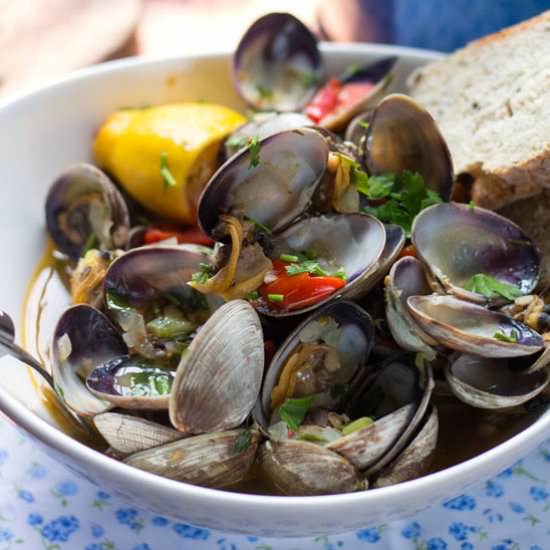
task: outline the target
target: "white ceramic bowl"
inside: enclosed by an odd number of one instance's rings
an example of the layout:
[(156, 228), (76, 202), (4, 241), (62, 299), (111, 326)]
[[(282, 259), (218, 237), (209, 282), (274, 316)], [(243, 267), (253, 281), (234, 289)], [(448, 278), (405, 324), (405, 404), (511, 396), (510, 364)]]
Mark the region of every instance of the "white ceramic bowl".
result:
[[(219, 54), (200, 57), (182, 57), (156, 60), (130, 59), (93, 67), (0, 106), (0, 249), (2, 253), (0, 276), (0, 306), (19, 319), (25, 289), (45, 242), (43, 204), (49, 183), (68, 164), (89, 159), (92, 132), (106, 115), (120, 106), (180, 100), (210, 100), (243, 109), (230, 82), (230, 54)], [(413, 514), (443, 499), (457, 495), (473, 483), (487, 479), (530, 451), (550, 433), (550, 414), (545, 415), (529, 428), (501, 445), (467, 462), (417, 480), (386, 488), (346, 495), (294, 498), (257, 496), (216, 491), (167, 480), (126, 466), (88, 448), (68, 437), (53, 425), (31, 386), (27, 371), (8, 357), (0, 359), (0, 409), (58, 460), (79, 474), (121, 496), (131, 504), (190, 523), (226, 531), (268, 536), (295, 536), (342, 532), (397, 519)], [(367, 45), (326, 45), (323, 50), (328, 69), (333, 75), (349, 64), (391, 54), (400, 55), (402, 74), (434, 58), (437, 54), (410, 49)]]

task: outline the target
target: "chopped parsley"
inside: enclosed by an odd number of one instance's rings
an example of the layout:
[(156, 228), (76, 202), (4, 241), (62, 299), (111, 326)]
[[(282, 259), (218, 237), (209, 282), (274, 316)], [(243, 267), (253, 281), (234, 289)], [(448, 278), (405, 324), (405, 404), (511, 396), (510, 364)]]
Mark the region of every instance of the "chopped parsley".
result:
[(259, 165), (260, 159), (260, 150), (261, 146), (258, 135), (255, 136), (247, 140), (248, 147), (250, 159), (249, 168), (255, 167)]
[(301, 74), (302, 82), (304, 88), (309, 88), (317, 84), (319, 80), (318, 76), (316, 73), (312, 72), (304, 72)]
[(502, 331), (498, 331), (494, 333), (493, 337), (497, 340), (504, 342), (511, 343), (517, 343), (519, 340), (519, 336), (520, 336), (518, 331), (514, 329), (512, 329), (510, 334), (509, 335), (505, 333)]
[(208, 280), (213, 274), (213, 267), (209, 264), (200, 262), (199, 267), (200, 265), (200, 271), (193, 273), (191, 279), (194, 282), (200, 284), (205, 284)]
[(168, 166), (168, 153), (165, 151), (163, 151), (160, 156), (160, 170), (162, 178), (164, 182), (164, 189), (175, 187), (177, 184), (175, 179)]
[(248, 141), (249, 138), (245, 136), (234, 135), (227, 140), (226, 143), (227, 146), (234, 148), (242, 149), (243, 148), (247, 145)]
[(277, 410), (279, 418), (286, 423), (289, 428), (294, 431), (298, 430), (300, 426), (303, 422), (312, 402), (313, 396), (301, 398), (287, 398)]
[(258, 299), (259, 299), (259, 295), (258, 291), (253, 291), (249, 292), (245, 295), (245, 299), (249, 301), (254, 301)]
[(306, 255), (302, 254), (298, 255), (290, 255), (284, 254), (280, 256), (281, 261), (291, 262), (289, 266), (285, 266), (287, 274), (291, 276), (295, 276), (304, 273), (308, 273), (314, 276), (337, 277), (347, 281), (347, 276), (343, 268), (338, 269), (334, 274), (322, 268), (318, 260), (312, 259), (312, 255)]
[(258, 93), (262, 99), (271, 99), (273, 96), (273, 90), (267, 87), (260, 84), (256, 84), (256, 89)]
[(252, 442), (252, 431), (248, 428), (243, 428), (240, 432), (235, 441), (234, 447), (234, 451), (237, 453), (243, 452), (249, 448)]
[(499, 281), (493, 277), (482, 273), (472, 276), (463, 286), (464, 289), (484, 296), (489, 298), (502, 297), (512, 301), (523, 295), (523, 292), (516, 286)]
[(360, 430), (367, 427), (375, 421), (370, 417), (361, 417), (351, 422), (342, 428), (342, 435), (345, 436)]
[(284, 295), (282, 294), (268, 294), (267, 297), (270, 302), (283, 302), (284, 300)]
[(423, 178), (419, 173), (414, 173), (406, 170), (398, 175), (370, 176), (365, 186), (357, 186), (357, 190), (370, 199), (378, 199), (383, 198), (388, 199), (382, 205), (364, 207), (363, 211), (376, 217), (385, 223), (393, 223), (402, 227), (409, 237), (414, 217), (427, 207), (443, 202), (439, 194), (427, 188)]
[(268, 235), (272, 234), (271, 230), (266, 226), (257, 220), (248, 216), (247, 215), (247, 219), (253, 223), (256, 227), (256, 229), (260, 232), (262, 232)]

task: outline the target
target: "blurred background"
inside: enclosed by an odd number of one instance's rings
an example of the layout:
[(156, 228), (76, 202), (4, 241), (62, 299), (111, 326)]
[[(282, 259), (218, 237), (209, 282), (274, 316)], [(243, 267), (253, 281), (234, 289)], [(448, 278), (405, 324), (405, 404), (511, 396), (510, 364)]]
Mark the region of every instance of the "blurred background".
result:
[(550, 7), (550, 0), (139, 0), (0, 0), (0, 96), (10, 94), (59, 76), (71, 70), (105, 60), (132, 55), (188, 54), (234, 48), (246, 28), (262, 14), (272, 11), (288, 11), (300, 18), (324, 40), (385, 42), (448, 51), (458, 48), (470, 40), (532, 16)]

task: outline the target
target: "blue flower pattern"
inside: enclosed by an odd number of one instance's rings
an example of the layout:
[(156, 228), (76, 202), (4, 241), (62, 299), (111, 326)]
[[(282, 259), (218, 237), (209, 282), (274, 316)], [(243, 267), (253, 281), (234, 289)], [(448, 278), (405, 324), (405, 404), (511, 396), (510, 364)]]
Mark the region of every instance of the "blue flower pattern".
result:
[(0, 452), (0, 550), (33, 549), (58, 550), (161, 550), (167, 548), (210, 550), (379, 550), (550, 550), (550, 440), (540, 447), (534, 454), (504, 470), (493, 479), (461, 495), (453, 497), (407, 521), (367, 527), (348, 534), (284, 540), (255, 536), (231, 535), (184, 523), (130, 506), (121, 498), (74, 475), (45, 455), (0, 418)]

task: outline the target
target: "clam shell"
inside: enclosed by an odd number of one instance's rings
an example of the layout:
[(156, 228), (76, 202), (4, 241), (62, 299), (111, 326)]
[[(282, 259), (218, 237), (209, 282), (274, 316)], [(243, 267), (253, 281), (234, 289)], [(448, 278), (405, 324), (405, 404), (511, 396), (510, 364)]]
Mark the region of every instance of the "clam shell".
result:
[(368, 487), (360, 479), (355, 469), (345, 458), (334, 452), (312, 443), (298, 440), (287, 440), (278, 442), (266, 442), (261, 446), (259, 456), (261, 467), (270, 480), (285, 494), (295, 496), (319, 495), (328, 494), (346, 493)]
[(98, 310), (88, 305), (76, 305), (67, 309), (60, 318), (55, 329), (51, 348), (52, 372), (55, 384), (68, 407), (81, 416), (92, 416), (106, 411), (114, 406), (109, 402), (98, 398), (88, 390), (84, 382), (88, 373), (98, 366), (113, 358), (127, 353), (127, 347), (118, 332), (105, 315)]
[(313, 94), (321, 72), (321, 57), (315, 37), (304, 24), (292, 15), (287, 13), (270, 13), (255, 21), (242, 37), (239, 43), (233, 59), (233, 75), (236, 88), (241, 97), (252, 107), (257, 110), (298, 111)]
[[(46, 221), (49, 233), (59, 249), (73, 259), (79, 258), (91, 234), (95, 233), (100, 247), (109, 249), (124, 248), (128, 239), (128, 234), (130, 222), (128, 209), (125, 201), (121, 194), (107, 175), (93, 165), (81, 163), (69, 167), (62, 172), (51, 185), (46, 201)], [(95, 227), (89, 216), (89, 208), (84, 207), (84, 202), (71, 211), (71, 205), (75, 206), (78, 201), (93, 193), (100, 194), (106, 217), (104, 227)]]
[(320, 302), (304, 308), (290, 311), (279, 311), (268, 309), (261, 312), (269, 316), (280, 317), (302, 314), (316, 309), (322, 305), (339, 298), (356, 299), (364, 295), (365, 291), (371, 288), (373, 280), (379, 278), (377, 269), (386, 243), (386, 231), (383, 224), (375, 218), (366, 214), (339, 214), (310, 217), (296, 223), (272, 239), (273, 249), (271, 255), (275, 258), (290, 251), (299, 252), (314, 249), (322, 257), (329, 259), (335, 264), (343, 268), (348, 277), (346, 285)]
[(249, 149), (243, 149), (222, 165), (212, 177), (201, 195), (198, 206), (198, 218), (200, 226), (206, 234), (211, 235), (219, 220), (221, 214), (228, 213), (243, 215), (260, 223), (274, 232), (281, 230), (305, 211), (326, 168), (329, 150), (326, 140), (314, 129), (305, 129), (285, 131), (268, 137), (259, 141), (259, 162), (254, 167), (251, 162)]
[(375, 464), (383, 455), (389, 451), (412, 420), (416, 408), (416, 404), (409, 404), (379, 419), (365, 428), (336, 440), (328, 445), (327, 448), (334, 451), (347, 458), (356, 468), (363, 470)]
[(269, 420), (271, 413), (271, 396), (273, 388), (278, 382), (280, 374), (288, 359), (300, 342), (300, 337), (307, 328), (323, 317), (333, 318), (342, 328), (342, 336), (337, 348), (342, 355), (358, 359), (358, 368), (364, 367), (374, 341), (374, 329), (371, 317), (361, 308), (355, 304), (345, 301), (338, 301), (318, 309), (299, 325), (284, 341), (273, 358), (267, 371), (260, 396), (254, 412), (255, 418), (262, 429), (267, 433)]
[(407, 299), (411, 296), (428, 295), (432, 293), (421, 263), (415, 257), (404, 257), (393, 264), (386, 282), (385, 294), (386, 298), (386, 317), (389, 328), (396, 343), (405, 350), (422, 352), (433, 358), (434, 352), (431, 346), (436, 346), (437, 342), (429, 335), (421, 329), (409, 312), (407, 306)]
[(396, 174), (406, 170), (421, 173), (426, 183), (427, 187), (439, 193), (444, 200), (449, 200), (453, 182), (452, 162), (448, 147), (431, 115), (411, 98), (401, 94), (390, 94), (381, 101), (375, 109), (368, 130), (365, 152), (367, 167), (372, 174), (378, 175), (392, 173)]
[(523, 294), (529, 294), (537, 285), (540, 268), (540, 255), (535, 245), (519, 227), (511, 221), (491, 211), (462, 204), (451, 203), (435, 205), (421, 212), (414, 221), (412, 231), (412, 241), (416, 247), (417, 254), (444, 288), (458, 297), (480, 303), (494, 302), (495, 298), (491, 299), (463, 288), (474, 275), (483, 274), (491, 276), (502, 282), (516, 286)]
[(106, 412), (94, 417), (93, 422), (98, 431), (114, 451), (125, 455), (134, 453), (162, 445), (183, 438), (183, 434), (173, 429), (137, 416), (112, 412)]
[(550, 380), (550, 373), (547, 369), (539, 370), (530, 373), (519, 368), (518, 363), (525, 363), (525, 359), (491, 359), (463, 354), (459, 356), (445, 368), (445, 375), (448, 383), (453, 393), (461, 400), (471, 406), (486, 409), (500, 409), (518, 406), (530, 400), (541, 392), (547, 387)]
[(205, 323), (184, 354), (178, 367), (170, 398), (169, 407), (170, 419), (175, 428), (185, 433), (197, 433), (223, 431), (240, 425), (250, 413), (259, 394), (264, 365), (264, 352), (262, 328), (257, 314), (247, 301), (235, 300), (225, 304)]
[(377, 488), (392, 485), (417, 478), (428, 472), (437, 443), (439, 425), (437, 409), (433, 407), (419, 432), (413, 440), (400, 455), (379, 474), (373, 484), (373, 488)]
[(127, 457), (124, 462), (139, 469), (171, 479), (211, 488), (223, 488), (239, 482), (245, 477), (254, 461), (260, 437), (258, 431), (250, 430), (250, 439), (245, 449), (239, 450), (239, 438), (242, 438), (242, 430), (231, 430), (194, 436), (140, 452)]
[[(162, 392), (161, 394), (152, 393), (150, 380), (159, 377), (162, 381), (162, 388), (171, 389), (165, 384), (172, 384), (175, 374), (173, 370), (158, 366), (153, 363), (145, 365), (141, 364), (134, 357), (126, 356), (120, 356), (96, 367), (86, 378), (86, 384), (89, 390), (100, 398), (122, 408), (132, 410), (164, 410), (168, 408), (169, 393)], [(148, 376), (146, 384), (141, 382), (138, 387), (138, 392), (133, 392), (131, 387), (128, 387), (128, 380), (121, 380), (117, 378), (121, 369), (123, 372), (122, 376)]]
[[(447, 347), (461, 352), (474, 354), (484, 357), (515, 357), (535, 353), (543, 348), (544, 344), (542, 337), (527, 326), (498, 312), (492, 311), (478, 305), (449, 296), (432, 295), (430, 296), (415, 296), (407, 298), (407, 305), (410, 312), (421, 328), (441, 344)], [(517, 343), (498, 340), (493, 336), (499, 332), (507, 334), (513, 331), (518, 337)]]

